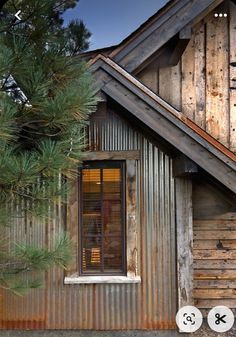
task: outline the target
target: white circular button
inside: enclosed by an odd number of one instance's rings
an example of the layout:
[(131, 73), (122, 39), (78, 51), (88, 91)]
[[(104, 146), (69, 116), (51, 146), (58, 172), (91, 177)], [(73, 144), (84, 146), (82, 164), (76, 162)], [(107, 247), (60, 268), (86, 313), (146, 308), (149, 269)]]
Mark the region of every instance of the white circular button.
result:
[(197, 331), (201, 326), (203, 321), (203, 317), (202, 314), (199, 309), (193, 306), (185, 306), (180, 309), (176, 315), (176, 323), (181, 332), (191, 333)]
[(213, 331), (220, 332), (224, 332), (228, 331), (233, 327), (234, 321), (234, 315), (232, 311), (228, 307), (224, 306), (217, 306), (213, 308), (212, 308), (208, 314), (207, 320), (210, 327)]

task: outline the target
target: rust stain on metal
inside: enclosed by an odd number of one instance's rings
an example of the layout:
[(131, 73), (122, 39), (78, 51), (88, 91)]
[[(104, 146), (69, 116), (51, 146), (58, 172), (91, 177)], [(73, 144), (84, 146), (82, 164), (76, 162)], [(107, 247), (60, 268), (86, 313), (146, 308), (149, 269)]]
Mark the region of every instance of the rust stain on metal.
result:
[(0, 329), (40, 329), (44, 329), (46, 326), (45, 321), (31, 320), (0, 320)]
[(200, 136), (205, 139), (205, 140), (216, 148), (225, 155), (231, 159), (236, 162), (236, 155), (221, 143), (218, 141), (213, 137), (188, 118), (185, 118), (185, 123)]

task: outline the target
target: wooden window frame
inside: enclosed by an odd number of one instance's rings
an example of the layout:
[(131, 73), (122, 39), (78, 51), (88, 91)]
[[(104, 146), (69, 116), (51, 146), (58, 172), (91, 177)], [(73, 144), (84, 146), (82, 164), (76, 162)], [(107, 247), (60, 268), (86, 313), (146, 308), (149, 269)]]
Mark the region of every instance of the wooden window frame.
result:
[[(79, 256), (79, 275), (82, 276), (125, 276), (127, 267), (126, 264), (126, 220), (125, 216), (126, 212), (126, 205), (125, 190), (126, 186), (125, 175), (126, 175), (125, 170), (125, 161), (117, 160), (105, 160), (93, 161), (85, 161), (83, 166), (80, 170), (79, 185), (79, 206), (80, 204), (79, 211), (79, 248), (78, 252)], [(89, 169), (96, 168), (100, 169), (104, 168), (107, 169), (115, 167), (120, 169), (122, 178), (121, 183), (121, 204), (120, 202), (122, 218), (121, 219), (121, 229), (122, 251), (122, 272), (113, 272), (115, 273), (101, 272), (87, 273), (83, 271), (82, 266), (82, 249), (81, 251), (82, 246), (83, 234), (82, 235), (83, 227), (82, 217), (83, 213), (82, 204), (83, 200), (82, 183), (82, 173), (83, 169), (87, 169), (87, 166)], [(101, 235), (101, 239), (104, 240), (104, 235)], [(103, 263), (101, 268), (104, 268)], [(103, 260), (103, 254), (102, 257)]]
[(140, 158), (140, 151), (97, 151), (84, 153), (83, 158), (84, 161), (119, 160), (125, 161), (125, 184), (126, 188), (125, 192), (126, 196), (126, 275), (101, 275), (85, 276), (79, 274), (79, 257), (77, 253), (79, 249), (79, 228), (78, 224), (79, 220), (79, 214), (78, 210), (79, 204), (78, 196), (79, 192), (79, 188), (77, 183), (73, 184), (72, 189), (68, 203), (67, 212), (67, 230), (70, 234), (76, 252), (73, 257), (73, 260), (64, 278), (64, 284), (82, 284), (105, 283), (140, 283), (141, 279), (139, 272), (138, 259), (139, 261), (138, 240), (138, 233), (139, 223), (137, 213), (137, 177), (136, 170), (137, 162)]

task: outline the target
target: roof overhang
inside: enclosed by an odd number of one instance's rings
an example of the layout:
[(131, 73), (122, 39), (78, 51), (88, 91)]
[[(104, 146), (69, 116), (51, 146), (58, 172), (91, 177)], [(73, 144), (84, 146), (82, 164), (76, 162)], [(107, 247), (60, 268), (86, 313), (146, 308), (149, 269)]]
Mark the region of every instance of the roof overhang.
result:
[(139, 69), (141, 69), (143, 64), (147, 64), (149, 59), (151, 60), (154, 55), (172, 38), (179, 33), (181, 38), (181, 32), (188, 28), (188, 29), (197, 23), (224, 1), (225, 0), (171, 0), (167, 5), (148, 20), (136, 31), (127, 38), (111, 52), (110, 57), (117, 63), (118, 63), (128, 71), (131, 72), (135, 72)]
[(137, 119), (149, 128), (156, 134), (161, 137), (193, 161), (236, 194), (236, 155), (229, 150), (177, 110), (170, 105), (150, 90), (126, 71), (109, 58), (100, 55), (90, 63), (98, 86), (98, 90), (104, 93), (118, 103)]

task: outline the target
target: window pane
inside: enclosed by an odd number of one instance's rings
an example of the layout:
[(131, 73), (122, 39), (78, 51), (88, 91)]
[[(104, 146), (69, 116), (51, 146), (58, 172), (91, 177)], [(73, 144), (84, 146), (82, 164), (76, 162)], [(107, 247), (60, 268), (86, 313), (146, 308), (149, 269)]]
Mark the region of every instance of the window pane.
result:
[(104, 240), (104, 268), (105, 272), (113, 273), (118, 271), (122, 272), (122, 252), (121, 237), (109, 238), (111, 237), (106, 237)]
[(104, 230), (104, 234), (107, 235), (121, 235), (121, 226), (122, 222), (121, 217), (121, 205), (120, 201), (116, 201), (112, 200), (114, 201), (104, 201), (103, 204), (103, 208)]
[(101, 235), (102, 233), (102, 221), (101, 216), (97, 215), (83, 214), (83, 235)]
[(101, 234), (102, 230), (101, 209), (102, 204), (101, 197), (101, 174), (100, 169), (83, 169), (83, 183), (82, 187), (83, 193), (83, 213), (82, 218), (83, 226), (82, 230), (84, 235), (92, 235)]
[(87, 238), (83, 240), (82, 249), (82, 268), (84, 272), (89, 273), (97, 272), (101, 272), (102, 268), (101, 251), (101, 238), (93, 237), (91, 238)]

